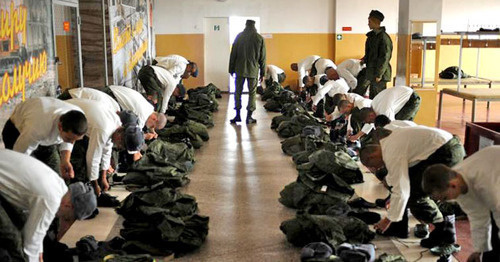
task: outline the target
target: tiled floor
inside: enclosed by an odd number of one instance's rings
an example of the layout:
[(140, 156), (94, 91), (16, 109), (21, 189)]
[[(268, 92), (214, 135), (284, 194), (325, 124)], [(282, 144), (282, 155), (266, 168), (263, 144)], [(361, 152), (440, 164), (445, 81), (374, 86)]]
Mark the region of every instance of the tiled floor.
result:
[[(284, 207), (278, 202), (279, 194), (283, 187), (296, 179), (297, 173), (290, 157), (284, 155), (281, 150), (279, 136), (269, 128), (273, 113), (266, 113), (259, 101), (254, 116), (258, 121), (258, 125), (230, 125), (229, 120), (234, 115), (232, 97), (225, 95), (220, 101), (220, 111), (214, 114), (215, 127), (210, 130), (210, 139), (196, 154), (196, 163), (191, 178), (191, 182), (183, 191), (196, 197), (198, 201), (201, 214), (210, 216), (210, 230), (206, 243), (198, 250), (177, 260), (182, 261), (299, 261), (299, 248), (294, 247), (288, 243), (279, 228), (281, 221), (294, 217), (295, 211)], [(62, 240), (71, 245), (83, 235), (92, 234), (99, 240), (105, 240), (118, 234), (120, 220), (116, 214), (111, 209), (105, 210), (94, 220), (75, 223)], [(400, 252), (410, 261), (414, 261), (422, 257), (419, 261), (435, 261), (438, 259), (418, 247), (419, 239), (411, 238), (401, 241), (385, 238), (378, 238), (374, 241), (378, 247), (377, 254), (385, 252), (394, 253)], [(470, 102), (466, 106), (466, 113), (462, 114), (462, 100), (445, 96), (442, 127), (464, 137), (465, 120), (470, 119)], [(373, 175), (365, 173), (365, 183), (354, 186), (357, 194), (370, 201), (387, 196), (387, 192), (375, 179)], [(500, 121), (499, 111), (500, 105), (492, 103), (489, 116), (490, 120)], [(477, 119), (481, 122), (486, 116), (485, 106), (478, 104)], [(123, 197), (125, 192), (117, 191)], [(385, 211), (377, 210), (383, 215)], [(411, 225), (416, 223), (412, 218)]]

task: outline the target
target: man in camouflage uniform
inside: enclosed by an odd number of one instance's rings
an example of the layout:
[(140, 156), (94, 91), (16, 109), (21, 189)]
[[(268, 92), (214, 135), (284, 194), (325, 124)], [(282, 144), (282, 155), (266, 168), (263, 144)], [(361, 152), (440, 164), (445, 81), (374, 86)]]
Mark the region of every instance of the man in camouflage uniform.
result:
[(389, 36), (386, 32), (385, 27), (379, 25), (384, 19), (384, 15), (377, 10), (372, 10), (369, 15), (368, 21), (368, 25), (371, 31), (367, 33), (367, 39), (365, 45), (365, 55), (362, 61), (366, 64), (366, 80), (364, 85), (359, 86), (355, 92), (361, 95), (365, 94), (367, 88), (369, 87), (370, 99), (372, 99), (380, 92), (386, 88), (387, 82), (389, 82), (391, 78), (391, 67), (390, 62), (393, 47), (391, 38)]
[(252, 118), (252, 114), (255, 109), (255, 102), (257, 82), (259, 79), (261, 82), (265, 73), (266, 57), (266, 50), (263, 37), (259, 35), (255, 27), (255, 21), (251, 20), (247, 20), (245, 29), (236, 38), (232, 46), (229, 67), (229, 72), (232, 76), (236, 72), (236, 84), (235, 103), (236, 117), (229, 122), (234, 123), (241, 121), (240, 115), (241, 105), (241, 95), (243, 91), (243, 86), (246, 78), (249, 91), (249, 100), (247, 108), (248, 113), (247, 116), (246, 123), (256, 123), (256, 120)]

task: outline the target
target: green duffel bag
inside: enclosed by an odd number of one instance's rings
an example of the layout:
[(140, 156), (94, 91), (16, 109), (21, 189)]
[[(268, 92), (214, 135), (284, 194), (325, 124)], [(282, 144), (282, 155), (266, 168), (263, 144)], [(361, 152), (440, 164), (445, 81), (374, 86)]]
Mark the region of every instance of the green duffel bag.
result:
[(300, 135), (303, 127), (292, 122), (292, 120), (288, 121), (284, 121), (280, 123), (276, 130), (279, 136), (283, 138), (288, 138), (296, 135)]
[(334, 152), (322, 149), (317, 151), (310, 155), (309, 159), (310, 163), (314, 164), (317, 168), (324, 172), (329, 173), (335, 174), (340, 177), (349, 184), (359, 183), (363, 182), (363, 177), (358, 165), (348, 154), (343, 151), (338, 151)]
[(283, 152), (288, 155), (291, 156), (294, 154), (302, 151), (305, 150), (303, 140), (300, 134), (295, 136), (287, 138), (282, 141), (281, 142), (281, 147)]
[(367, 224), (357, 218), (344, 216), (312, 215), (302, 212), (298, 212), (295, 218), (282, 222), (280, 228), (287, 237), (288, 241), (296, 246), (302, 247), (307, 244), (313, 242), (325, 242), (332, 246), (336, 247), (341, 244), (346, 242), (354, 244), (364, 244), (368, 243), (374, 239), (375, 233), (370, 230)]
[(184, 162), (185, 161), (195, 161), (194, 149), (185, 143), (172, 143), (165, 141), (160, 140), (156, 140), (149, 144), (146, 154), (151, 155), (157, 163), (162, 163), (162, 162), (166, 163), (174, 161)]
[(178, 114), (177, 116), (181, 118), (186, 119), (192, 120), (196, 122), (204, 124), (205, 126), (209, 128), (214, 126), (213, 118), (212, 117), (212, 112), (206, 107), (199, 106), (197, 107), (193, 107), (185, 103), (184, 103), (179, 110)]
[(144, 171), (129, 171), (125, 176), (122, 181), (125, 185), (144, 186), (148, 186), (156, 184), (162, 182), (172, 188), (182, 187), (189, 183), (190, 181), (186, 174), (174, 167), (169, 166), (167, 167), (162, 167), (160, 171), (156, 170)]
[(271, 127), (271, 129), (276, 129), (279, 125), (280, 123), (284, 121), (288, 121), (291, 120), (291, 117), (283, 115), (279, 115), (272, 118)]
[(296, 102), (292, 103), (286, 103), (282, 105), (282, 109), (281, 113), (285, 116), (292, 117), (295, 115), (302, 114), (307, 114), (307, 111), (303, 106)]
[(299, 209), (306, 209), (310, 205), (320, 203), (334, 205), (340, 202), (347, 202), (345, 195), (340, 193), (336, 194), (340, 197), (335, 197), (336, 193), (332, 191), (328, 194), (323, 192), (317, 192), (311, 189), (303, 183), (299, 182), (292, 182), (283, 189), (280, 194), (279, 202), (285, 206), (290, 208)]
[(189, 120), (183, 124), (192, 132), (198, 135), (203, 141), (207, 141), (209, 140), (209, 136), (207, 127), (204, 124), (200, 123), (190, 120)]
[(329, 195), (333, 197), (341, 199), (346, 201), (351, 198), (354, 193), (354, 189), (341, 178), (334, 174), (330, 174), (317, 170), (313, 168), (309, 170), (304, 170), (303, 167), (309, 164), (304, 164), (297, 168), (303, 168), (299, 170), (299, 175), (297, 181), (299, 181), (310, 188), (312, 190), (316, 192), (321, 192)]
[(264, 107), (267, 111), (274, 112), (280, 112), (281, 110), (281, 104), (277, 101), (273, 99), (268, 99), (264, 105)]

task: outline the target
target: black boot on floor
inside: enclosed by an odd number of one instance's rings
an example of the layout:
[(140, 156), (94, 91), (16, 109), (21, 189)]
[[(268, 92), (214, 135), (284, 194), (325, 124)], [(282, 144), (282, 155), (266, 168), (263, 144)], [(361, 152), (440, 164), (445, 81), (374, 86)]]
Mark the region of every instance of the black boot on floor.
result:
[(352, 207), (353, 208), (375, 208), (378, 206), (374, 203), (369, 202), (364, 199), (360, 197), (357, 198), (353, 199), (348, 201), (348, 205)]
[(407, 211), (406, 211), (403, 216), (402, 220), (398, 222), (392, 222), (389, 227), (386, 231), (382, 233), (377, 230), (377, 234), (384, 236), (402, 238), (408, 238), (409, 234), (408, 215)]
[(383, 199), (376, 199), (375, 203), (377, 207), (384, 208), (386, 208), (387, 201), (390, 199), (390, 194), (387, 198)]
[(231, 124), (236, 124), (237, 122), (241, 122), (240, 111), (241, 110), (236, 110), (236, 116), (232, 119), (230, 121)]
[(445, 217), (445, 221), (439, 223), (435, 223), (434, 226), (435, 226), (434, 230), (430, 233), (428, 238), (421, 240), (420, 245), (425, 248), (431, 248), (437, 246), (445, 245), (450, 244), (454, 244), (456, 241), (456, 234), (454, 222), (454, 217), (452, 222), (449, 217)]
[(423, 238), (427, 237), (427, 236), (429, 232), (429, 226), (426, 224), (417, 224), (414, 229), (414, 236), (418, 238)]
[(116, 196), (111, 196), (110, 194), (106, 193), (101, 193), (101, 194), (97, 199), (98, 207), (115, 207), (120, 206), (120, 201), (118, 200)]
[(257, 120), (253, 118), (252, 117), (252, 113), (253, 113), (252, 111), (248, 111), (248, 114), (246, 119), (246, 123), (248, 124), (252, 124), (257, 123)]

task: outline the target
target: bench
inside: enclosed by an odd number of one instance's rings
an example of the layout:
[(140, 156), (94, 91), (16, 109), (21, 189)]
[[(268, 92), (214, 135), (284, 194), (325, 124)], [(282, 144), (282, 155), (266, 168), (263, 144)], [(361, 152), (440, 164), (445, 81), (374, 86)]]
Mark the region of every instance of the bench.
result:
[(486, 102), (495, 101), (500, 101), (500, 89), (481, 88), (473, 89), (463, 89), (459, 91), (455, 89), (445, 88), (440, 91), (439, 99), (438, 112), (438, 125), (440, 125), (442, 109), (442, 102), (443, 94), (446, 94), (464, 99), (465, 100), (472, 100), (472, 113), (471, 122), (474, 122), (475, 118), (475, 114), (476, 104), (477, 101), (488, 101)]

